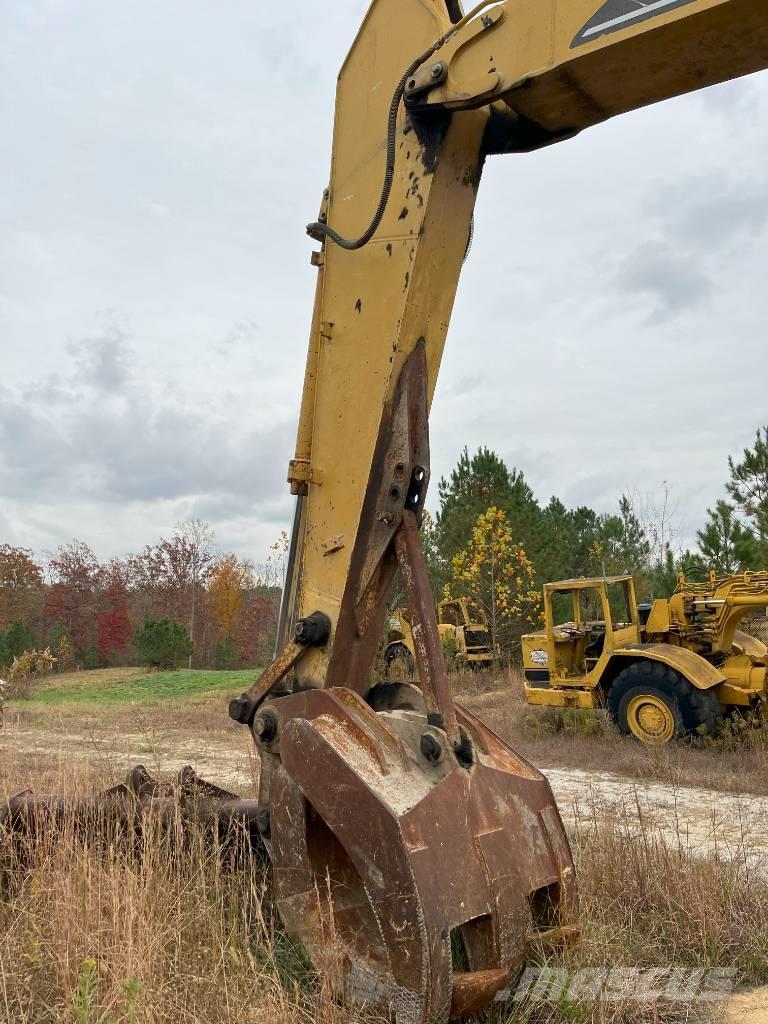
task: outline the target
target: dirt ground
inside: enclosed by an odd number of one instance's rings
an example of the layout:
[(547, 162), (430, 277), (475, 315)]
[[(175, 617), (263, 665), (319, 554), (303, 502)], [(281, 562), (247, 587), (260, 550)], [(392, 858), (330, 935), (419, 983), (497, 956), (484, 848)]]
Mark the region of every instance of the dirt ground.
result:
[[(496, 694), (465, 695), (462, 702), (483, 716), (548, 776), (566, 824), (613, 818), (638, 829), (651, 825), (672, 841), (699, 853), (741, 859), (751, 870), (768, 872), (768, 798), (762, 777), (752, 793), (750, 773), (732, 773), (724, 788), (688, 784), (696, 775), (706, 781), (693, 752), (674, 751), (663, 764), (631, 741), (613, 737), (580, 743), (565, 737), (526, 738), (518, 715), (508, 713), (509, 704)], [(0, 738), (0, 797), (34, 784), (38, 793), (60, 788), (74, 766), (97, 787), (106, 787), (123, 778), (128, 769), (141, 762), (154, 774), (168, 775), (190, 764), (200, 775), (243, 796), (255, 796), (259, 763), (249, 733), (227, 719), (226, 702), (220, 695), (179, 707), (170, 702), (140, 707), (123, 706), (95, 709), (79, 707), (44, 708), (17, 704), (8, 709)], [(734, 996), (727, 1009), (729, 1024), (763, 1024), (768, 1021), (768, 989)], [(693, 755), (694, 768), (685, 761)]]
[[(685, 752), (671, 752), (672, 764), (643, 765), (649, 754), (633, 741), (614, 737), (575, 742), (567, 738), (525, 739), (514, 716), (499, 716), (499, 694), (465, 696), (464, 703), (483, 717), (539, 767), (549, 779), (566, 823), (611, 818), (656, 828), (674, 843), (680, 843), (697, 853), (713, 853), (724, 858), (740, 857), (757, 870), (768, 870), (768, 796), (751, 790), (751, 775), (742, 775), (740, 788), (692, 785), (693, 770), (681, 771), (677, 761)], [(0, 794), (33, 784), (38, 791), (67, 775), (67, 767), (74, 764), (92, 774), (95, 784), (109, 785), (123, 778), (130, 767), (142, 763), (154, 774), (169, 775), (190, 764), (198, 774), (242, 796), (255, 796), (258, 777), (258, 758), (248, 731), (228, 720), (224, 699), (217, 697), (191, 703), (178, 710), (169, 702), (141, 707), (102, 708), (97, 711), (71, 707), (26, 711), (18, 704), (7, 712), (0, 747)], [(606, 767), (598, 768), (588, 763), (596, 758)]]

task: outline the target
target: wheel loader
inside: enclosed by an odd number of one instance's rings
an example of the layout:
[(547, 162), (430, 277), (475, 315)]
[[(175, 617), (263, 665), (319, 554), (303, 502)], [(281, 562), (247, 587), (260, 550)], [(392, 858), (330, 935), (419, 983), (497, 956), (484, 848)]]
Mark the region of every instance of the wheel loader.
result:
[(663, 744), (686, 734), (712, 734), (718, 731), (724, 714), (757, 709), (765, 701), (768, 670), (768, 646), (738, 627), (746, 616), (768, 605), (768, 572), (749, 572), (739, 575), (708, 574), (706, 579), (695, 583), (682, 574), (673, 597), (638, 606), (632, 576), (568, 580), (544, 587), (544, 630), (522, 637), (526, 702), (535, 705), (584, 708), (606, 708), (621, 731), (649, 744)]
[[(444, 655), (450, 643), (452, 650), (452, 662), (448, 668), (487, 668), (493, 665), (495, 657), (487, 622), (482, 612), (465, 599), (450, 599), (439, 602), (436, 608), (439, 634)], [(416, 665), (413, 632), (408, 608), (401, 607), (394, 610), (390, 616), (383, 654), (386, 679), (401, 681), (414, 678)]]
[[(286, 927), (304, 947), (339, 999), (404, 1024), (440, 1024), (481, 1010), (506, 995), (530, 953), (568, 941), (576, 934), (577, 902), (572, 852), (548, 783), (538, 771), (451, 697), (418, 529), (430, 478), (429, 414), (485, 161), (496, 155), (519, 155), (562, 142), (614, 116), (768, 67), (768, 4), (760, 0), (485, 0), (465, 13), (460, 0), (373, 0), (338, 76), (330, 181), (308, 233), (320, 245), (312, 256), (317, 283), (295, 453), (287, 474), (296, 505), (275, 660), (229, 708), (231, 717), (250, 731), (262, 761), (256, 809), (242, 808), (271, 860), (276, 905)], [(378, 684), (371, 674), (398, 567), (403, 578), (413, 635), (418, 687)], [(27, 795), (3, 813), (18, 827), (61, 804)], [(133, 791), (111, 798), (117, 814), (133, 814)], [(274, 160), (281, 143), (273, 138), (264, 159)], [(490, 296), (498, 294), (500, 270), (487, 284)], [(515, 245), (514, 225), (505, 226), (503, 238)], [(264, 95), (258, 102), (279, 104), (282, 97)]]

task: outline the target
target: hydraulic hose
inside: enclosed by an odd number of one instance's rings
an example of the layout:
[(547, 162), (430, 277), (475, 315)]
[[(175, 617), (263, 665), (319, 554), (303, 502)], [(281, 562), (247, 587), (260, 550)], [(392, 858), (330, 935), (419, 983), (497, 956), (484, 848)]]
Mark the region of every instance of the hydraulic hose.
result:
[(382, 220), (388, 204), (393, 183), (396, 157), (396, 134), (398, 113), (407, 82), (412, 76), (443, 44), (443, 40), (439, 40), (411, 64), (399, 81), (393, 96), (389, 111), (387, 126), (387, 143), (385, 176), (378, 206), (370, 225), (360, 237), (352, 240), (344, 238), (328, 225), (318, 222), (308, 225), (307, 232), (313, 238), (326, 238), (345, 250), (352, 251), (358, 250), (366, 246), (377, 230)]
[[(377, 210), (368, 228), (359, 238), (351, 240), (344, 238), (330, 226), (321, 222), (315, 222), (307, 226), (307, 234), (319, 240), (328, 239), (347, 251), (359, 250), (369, 243), (381, 223), (389, 201), (394, 177), (396, 150), (397, 117), (408, 79), (450, 39), (484, 10), (499, 3), (499, 0), (481, 0), (478, 4), (454, 25), (428, 49), (409, 66), (400, 79), (394, 93), (389, 111), (387, 126), (386, 168), (383, 185)], [(472, 237), (472, 230), (464, 259), (468, 255)]]

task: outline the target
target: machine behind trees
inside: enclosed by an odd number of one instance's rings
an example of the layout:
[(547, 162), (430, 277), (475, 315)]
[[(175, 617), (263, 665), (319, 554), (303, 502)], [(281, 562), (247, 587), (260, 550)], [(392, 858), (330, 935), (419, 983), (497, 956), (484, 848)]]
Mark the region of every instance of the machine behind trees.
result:
[[(572, 939), (577, 912), (573, 859), (563, 825), (545, 777), (451, 698), (418, 528), (430, 477), (428, 418), (485, 160), (495, 154), (520, 154), (561, 141), (619, 114), (768, 66), (768, 8), (764, 0), (508, 0), (483, 2), (465, 15), (459, 0), (374, 0), (339, 74), (330, 181), (310, 235), (322, 244), (313, 257), (318, 277), (295, 456), (288, 472), (296, 510), (277, 658), (229, 710), (252, 734), (261, 756), (260, 790), (254, 820), (270, 858), (278, 912), (341, 998), (408, 1024), (437, 1024), (480, 1010), (509, 988), (531, 950)], [(372, 669), (398, 567), (406, 590), (423, 711), (374, 685)]]
[[(446, 599), (439, 602), (436, 609), (439, 636), (448, 669), (479, 669), (491, 667), (496, 659), (487, 622), (483, 614), (466, 599)], [(408, 608), (401, 607), (394, 610), (390, 616), (383, 654), (386, 677), (390, 680), (402, 681), (414, 678), (416, 667), (415, 643)]]
[(768, 607), (768, 572), (749, 572), (732, 577), (710, 573), (705, 581), (693, 582), (682, 575), (671, 599), (657, 599), (650, 605), (637, 605), (632, 576), (572, 580), (547, 585), (544, 589), (545, 630), (523, 636), (523, 658), (526, 700), (533, 705), (585, 708), (606, 707), (621, 731), (649, 744), (662, 744), (687, 733), (712, 734), (718, 730), (724, 713), (757, 710), (765, 701), (768, 676), (768, 648), (760, 639), (739, 628), (745, 617)]

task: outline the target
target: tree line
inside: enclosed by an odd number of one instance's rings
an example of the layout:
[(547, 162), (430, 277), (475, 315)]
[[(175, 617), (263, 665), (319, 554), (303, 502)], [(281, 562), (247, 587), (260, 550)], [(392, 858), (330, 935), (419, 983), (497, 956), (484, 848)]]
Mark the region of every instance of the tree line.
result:
[[(451, 474), (439, 481), (435, 516), (425, 515), (422, 536), (434, 597), (468, 597), (485, 612), (495, 641), (512, 651), (522, 631), (539, 624), (542, 584), (567, 578), (633, 573), (640, 600), (671, 595), (680, 571), (708, 570), (729, 573), (768, 567), (768, 426), (758, 429), (753, 445), (728, 461), (722, 499), (706, 512), (693, 549), (681, 546), (670, 489), (666, 484), (658, 497), (622, 494), (613, 513), (599, 513), (587, 506), (568, 508), (557, 496), (542, 504), (519, 468), (509, 468), (497, 454), (482, 446), (473, 455), (465, 448)], [(170, 535), (134, 554), (101, 563), (86, 542), (72, 540), (40, 562), (28, 549), (0, 544), (0, 668), (30, 648), (50, 648), (59, 670), (135, 663), (224, 668), (263, 665), (272, 655), (289, 537), (283, 532), (261, 565), (217, 549), (213, 532), (205, 522), (188, 519)]]
[[(60, 671), (120, 664), (185, 664), (198, 667), (233, 668), (263, 664), (271, 656), (282, 588), (287, 538), (283, 533), (259, 566), (230, 552), (218, 552), (211, 527), (197, 519), (180, 523), (170, 537), (164, 538), (134, 554), (101, 562), (84, 541), (73, 540), (39, 561), (30, 550), (6, 544), (0, 544), (0, 668), (11, 664), (15, 657), (32, 648), (49, 648)], [(165, 638), (164, 654), (157, 654), (159, 638)]]
[(682, 545), (669, 484), (656, 496), (621, 494), (614, 513), (599, 513), (587, 506), (569, 508), (556, 496), (543, 505), (535, 496), (522, 471), (508, 467), (496, 453), (483, 446), (471, 455), (465, 447), (451, 476), (439, 480), (438, 507), (435, 517), (426, 517), (422, 530), (430, 577), (436, 597), (468, 597), (485, 612), (495, 641), (512, 650), (521, 633), (540, 622), (542, 584), (586, 576), (633, 574), (640, 601), (672, 595), (680, 572), (698, 573), (712, 569), (723, 574), (768, 567), (768, 427), (759, 428), (754, 443), (738, 457), (729, 457), (723, 498), (706, 511), (693, 548)]

